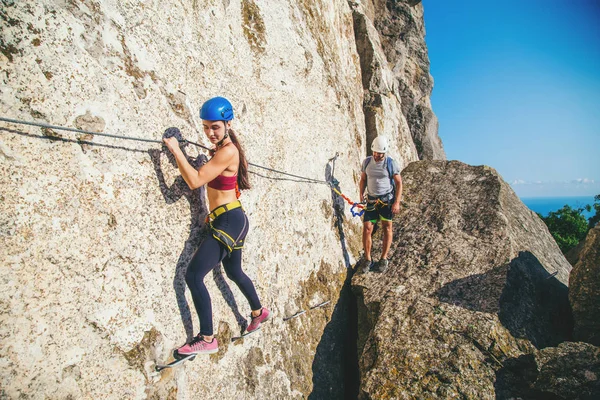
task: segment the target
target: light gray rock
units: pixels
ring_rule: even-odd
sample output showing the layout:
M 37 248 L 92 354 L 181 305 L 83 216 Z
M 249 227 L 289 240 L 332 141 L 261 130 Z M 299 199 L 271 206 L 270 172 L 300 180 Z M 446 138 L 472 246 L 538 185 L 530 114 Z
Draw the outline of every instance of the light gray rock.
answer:
M 394 218 L 394 240 L 390 252 L 390 265 L 385 273 L 370 272 L 353 276 L 352 287 L 359 300 L 358 321 L 359 326 L 358 351 L 360 374 L 360 399 L 399 398 L 495 398 L 496 373 L 506 359 L 532 353 L 535 349 L 558 345 L 569 337 L 572 326 L 566 285 L 571 267 L 564 258 L 542 221 L 521 202 L 512 190 L 493 169 L 484 166 L 474 167 L 455 161 L 417 161 L 402 170 L 405 198 L 400 214 Z
M 366 130 L 366 148 L 367 154 L 371 154 L 370 146 L 373 139 L 379 135 L 385 136 L 389 139 L 392 156 L 399 162 L 401 168 L 410 162 L 418 159 L 418 155 L 410 133 L 410 129 L 401 109 L 402 105 L 394 73 L 394 65 L 388 61 L 381 44 L 380 36 L 373 23 L 372 2 L 349 1 L 353 14 L 356 47 L 360 60 L 364 98 L 363 107 Z
M 198 331 L 198 321 L 183 279 L 187 263 L 206 232 L 203 220 L 208 211 L 203 189 L 190 192 L 171 159 L 158 145 L 51 129 L 2 123 L 0 130 L 0 338 L 0 398 L 154 398 L 343 398 L 356 391 L 356 356 L 348 355 L 356 334 L 345 329 L 355 322 L 346 268 L 356 260 L 360 249 L 360 225 L 325 184 L 310 184 L 252 167 L 252 188 L 241 197 L 252 227 L 245 246 L 244 269 L 253 280 L 262 301 L 274 311 L 274 319 L 259 335 L 230 343 L 243 326 L 249 310 L 241 293 L 216 269 L 206 280 L 213 302 L 214 319 L 221 351 L 156 375 L 154 364 L 167 360 L 172 350 Z M 212 1 L 23 0 L 2 2 L 0 54 L 0 116 L 158 141 L 167 127 L 179 127 L 187 140 L 205 144 L 197 112 L 202 102 L 216 94 L 230 98 L 236 111 L 235 126 L 250 162 L 320 180 L 330 179 L 336 153 L 335 176 L 343 193 L 356 200 L 360 165 L 371 136 L 381 132 L 395 139 L 390 153 L 402 166 L 419 158 L 399 90 L 398 75 L 412 80 L 385 56 L 386 45 L 375 27 L 371 2 L 365 24 L 369 32 L 354 31 L 358 11 L 345 0 L 290 1 Z M 371 45 L 380 62 L 367 101 L 382 97 L 382 105 L 365 119 L 365 77 L 358 42 Z M 411 15 L 418 21 L 416 36 L 404 45 L 423 47 L 421 6 L 416 6 Z M 189 144 L 184 150 L 197 167 L 206 159 L 200 150 Z M 332 303 L 286 322 L 284 318 L 328 300 Z M 425 95 L 418 104 L 430 109 L 427 89 L 405 88 Z M 407 72 L 415 69 L 411 56 L 405 64 Z
M 221 351 L 156 375 L 153 364 L 165 361 L 173 349 L 199 330 L 196 314 L 183 279 L 185 267 L 203 236 L 207 207 L 203 190 L 189 191 L 172 161 L 158 145 L 2 123 L 0 138 L 0 304 L 0 382 L 1 398 L 68 398 L 121 399 L 166 398 L 306 398 L 316 386 L 323 387 L 322 376 L 313 374 L 316 354 L 329 345 L 321 338 L 334 312 L 346 273 L 346 262 L 353 262 L 360 248 L 359 225 L 346 208 L 343 224 L 346 240 L 339 234 L 328 185 L 300 183 L 295 179 L 252 167 L 252 188 L 241 196 L 252 226 L 245 248 L 244 269 L 253 280 L 263 302 L 274 311 L 273 321 L 258 334 L 230 344 L 230 337 L 238 335 L 249 312 L 246 300 L 219 268 L 205 279 L 213 300 L 214 322 L 221 345 Z M 325 181 L 329 159 L 339 152 L 335 172 L 343 192 L 356 199 L 356 184 L 365 142 L 361 79 L 350 10 L 345 0 L 316 2 L 258 1 L 44 1 L 2 2 L 0 71 L 0 116 L 160 141 L 166 127 L 179 127 L 187 140 L 207 144 L 200 129 L 199 108 L 207 98 L 221 94 L 232 101 L 236 114 L 234 123 L 250 162 Z M 326 300 L 333 302 L 287 323 L 282 318 Z M 188 156 L 196 158 L 200 150 L 187 145 Z
M 437 118 L 431 108 L 430 97 L 433 86 L 425 38 L 425 30 L 422 5 L 415 1 L 349 0 L 353 13 L 357 50 L 360 56 L 364 94 L 364 111 L 368 144 L 378 135 L 394 137 L 405 166 L 408 162 L 418 159 L 425 160 L 446 159 L 439 133 Z

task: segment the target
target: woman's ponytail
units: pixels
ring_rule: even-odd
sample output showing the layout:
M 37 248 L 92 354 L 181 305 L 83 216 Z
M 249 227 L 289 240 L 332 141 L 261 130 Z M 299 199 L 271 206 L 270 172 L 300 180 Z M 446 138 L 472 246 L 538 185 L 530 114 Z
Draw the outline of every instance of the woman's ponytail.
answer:
M 237 177 L 238 189 L 243 190 L 249 189 L 251 188 L 248 177 L 248 164 L 245 155 L 245 153 L 233 129 L 229 129 L 228 132 L 231 140 L 238 150 L 239 154 L 239 165 Z

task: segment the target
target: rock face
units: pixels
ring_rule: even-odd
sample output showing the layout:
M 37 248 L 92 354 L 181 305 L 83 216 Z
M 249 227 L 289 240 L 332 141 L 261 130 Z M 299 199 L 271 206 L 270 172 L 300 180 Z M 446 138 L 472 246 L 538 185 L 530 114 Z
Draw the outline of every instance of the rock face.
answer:
M 496 172 L 488 167 L 472 167 L 459 162 L 419 161 L 410 164 L 402 173 L 405 190 L 404 206 L 394 221 L 394 239 L 390 252 L 390 267 L 382 274 L 371 272 L 353 276 L 352 287 L 359 299 L 359 325 L 358 352 L 360 372 L 360 399 L 462 398 L 495 398 L 496 376 L 505 361 L 550 346 L 555 346 L 569 338 L 572 326 L 567 287 L 570 266 L 540 219 L 524 205 Z
M 342 398 L 356 386 L 344 387 L 345 365 L 355 365 L 344 359 L 345 310 L 354 306 L 344 298 L 347 269 L 360 251 L 360 223 L 347 212 L 332 208 L 335 198 L 327 186 L 252 167 L 252 188 L 241 197 L 252 224 L 245 248 L 244 269 L 253 280 L 262 301 L 274 311 L 274 320 L 257 336 L 230 343 L 243 327 L 249 310 L 245 299 L 218 268 L 206 280 L 213 302 L 214 322 L 221 345 L 220 352 L 158 375 L 153 372 L 155 362 L 168 360 L 171 350 L 198 332 L 198 320 L 183 279 L 187 263 L 204 235 L 207 206 L 203 190 L 190 191 L 161 145 L 3 123 L 0 132 L 0 362 L 0 397 L 14 398 L 190 399 L 195 398 Z M 197 111 L 204 100 L 217 95 L 228 97 L 236 108 L 234 124 L 250 162 L 324 181 L 334 172 L 343 192 L 355 199 L 361 161 L 374 134 L 384 133 L 398 139 L 390 154 L 403 166 L 420 157 L 412 136 L 431 139 L 433 115 L 419 120 L 418 136 L 408 127 L 417 106 L 429 108 L 430 83 L 423 37 L 422 5 L 404 9 L 408 33 L 400 38 L 406 57 L 392 57 L 390 39 L 381 39 L 374 16 L 382 17 L 383 3 L 369 3 L 369 39 L 376 44 L 384 78 L 377 88 L 363 85 L 368 75 L 355 31 L 358 11 L 345 0 L 191 1 L 37 0 L 3 1 L 0 12 L 0 116 L 158 141 L 167 127 L 179 127 L 187 140 L 204 143 Z M 382 107 L 375 106 L 377 122 L 368 136 L 372 117 L 363 115 L 365 90 L 382 95 Z M 283 318 L 327 300 L 331 303 L 287 322 Z M 188 145 L 185 151 L 197 166 L 206 160 L 196 147 Z M 338 153 L 335 168 L 328 161 Z
M 396 138 L 395 145 L 403 159 L 433 160 L 446 158 L 438 132 L 438 121 L 431 108 L 430 97 L 433 85 L 425 40 L 425 30 L 422 6 L 414 6 L 414 1 L 394 1 L 372 0 L 365 1 L 349 0 L 353 15 L 356 43 L 361 65 L 364 94 L 364 111 L 368 143 L 376 136 L 381 135 Z
M 569 297 L 573 312 L 574 324 L 574 330 L 573 335 L 574 339 L 600 346 L 600 225 L 596 225 L 593 229 L 590 230 L 578 253 L 577 262 L 574 266 L 570 276 L 569 285 Z

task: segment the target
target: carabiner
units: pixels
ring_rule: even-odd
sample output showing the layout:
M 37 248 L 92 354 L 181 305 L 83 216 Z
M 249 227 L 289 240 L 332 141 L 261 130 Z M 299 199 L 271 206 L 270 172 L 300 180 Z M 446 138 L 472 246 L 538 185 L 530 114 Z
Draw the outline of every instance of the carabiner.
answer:
M 354 203 L 351 208 L 350 210 L 352 214 L 353 217 L 359 217 L 363 215 L 365 211 L 364 209 L 360 209 L 362 210 L 360 212 L 356 212 L 354 209 L 359 206 L 359 203 Z

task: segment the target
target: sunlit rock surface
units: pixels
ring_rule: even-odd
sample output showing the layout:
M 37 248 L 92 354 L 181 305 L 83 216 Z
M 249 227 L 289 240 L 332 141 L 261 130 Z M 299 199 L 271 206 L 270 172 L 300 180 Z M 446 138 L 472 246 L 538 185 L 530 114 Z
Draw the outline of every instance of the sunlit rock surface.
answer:
M 251 183 L 255 186 L 241 197 L 251 223 L 243 263 L 265 305 L 273 310 L 274 318 L 259 334 L 231 344 L 230 338 L 239 334 L 250 311 L 246 300 L 219 268 L 206 278 L 213 301 L 214 323 L 221 345 L 219 352 L 156 375 L 153 364 L 168 360 L 171 350 L 198 332 L 198 321 L 183 278 L 187 263 L 203 235 L 207 207 L 202 190 L 191 192 L 160 145 L 3 123 L 0 135 L 1 235 L 0 398 L 164 398 L 304 398 L 313 391 L 313 362 L 324 330 L 334 309 L 346 274 L 346 260 L 355 261 L 360 246 L 356 238 L 341 243 L 328 186 L 303 182 L 252 167 Z M 358 169 L 366 148 L 362 107 L 362 86 L 350 11 L 346 1 L 311 2 L 197 1 L 22 1 L 2 3 L 1 114 L 8 117 L 159 141 L 165 128 L 178 126 L 186 139 L 205 144 L 197 112 L 203 101 L 218 94 L 230 98 L 236 110 L 235 127 L 251 162 L 324 181 L 328 178 L 328 160 L 339 152 L 334 173 L 344 191 L 355 198 Z M 327 300 L 333 302 L 287 323 L 282 318 Z M 359 228 L 348 213 L 344 228 L 348 236 Z M 189 144 L 185 151 L 194 158 L 200 151 Z
M 206 233 L 204 219 L 208 211 L 203 190 L 190 191 L 160 144 L 110 138 L 53 129 L 3 123 L 0 127 L 0 360 L 0 398 L 176 399 L 219 398 L 343 398 L 352 390 L 345 384 L 356 371 L 356 362 L 345 358 L 356 332 L 346 335 L 353 305 L 345 279 L 360 250 L 360 222 L 341 207 L 325 183 L 311 183 L 252 167 L 252 188 L 241 196 L 252 226 L 245 246 L 244 269 L 253 280 L 263 303 L 274 311 L 274 319 L 258 334 L 233 343 L 229 339 L 241 333 L 250 311 L 245 299 L 219 268 L 206 278 L 213 302 L 214 324 L 220 343 L 220 352 L 156 374 L 154 364 L 167 361 L 172 350 L 198 332 L 198 320 L 183 278 L 187 262 Z M 421 4 L 408 11 L 409 35 L 399 36 L 397 44 L 412 54 L 400 59 L 382 53 L 395 45 L 370 28 L 368 40 L 375 42 L 386 84 L 377 89 L 387 98 L 377 113 L 376 131 L 364 113 L 364 93 L 370 92 L 357 39 L 365 33 L 355 30 L 358 11 L 345 0 L 208 1 L 8 0 L 0 4 L 0 116 L 158 141 L 166 128 L 179 127 L 187 140 L 205 144 L 197 112 L 203 101 L 217 95 L 228 97 L 236 108 L 234 124 L 250 162 L 318 180 L 329 180 L 333 171 L 343 193 L 356 200 L 360 165 L 374 134 L 383 133 L 392 139 L 391 155 L 403 166 L 420 158 L 411 122 L 414 107 L 428 107 L 431 86 L 426 57 Z M 201 150 L 190 144 L 184 149 L 195 166 L 206 160 Z M 328 300 L 332 302 L 285 322 L 285 318 Z M 365 6 L 385 18 L 379 3 Z M 422 127 L 433 127 L 431 117 L 419 121 Z M 372 12 L 364 23 L 377 28 Z M 434 132 L 414 125 L 419 132 Z
M 364 94 L 364 112 L 369 142 L 377 135 L 383 135 L 394 138 L 390 147 L 397 150 L 402 160 L 419 158 L 423 160 L 442 159 L 446 158 L 438 132 L 437 118 L 431 108 L 430 97 L 433 85 L 425 40 L 425 27 L 422 6 L 411 6 L 415 1 L 387 1 L 375 0 L 371 1 L 349 0 L 353 15 L 356 43 L 361 65 Z

